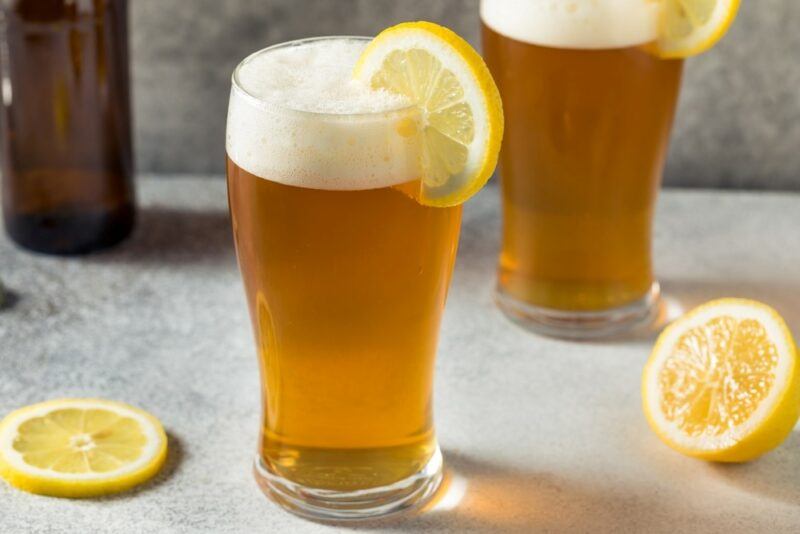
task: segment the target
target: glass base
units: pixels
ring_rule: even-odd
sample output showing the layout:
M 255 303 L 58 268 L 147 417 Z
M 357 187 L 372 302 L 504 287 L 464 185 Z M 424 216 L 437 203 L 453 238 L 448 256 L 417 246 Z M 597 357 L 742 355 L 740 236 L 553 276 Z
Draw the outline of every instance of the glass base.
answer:
M 264 493 L 273 500 L 292 513 L 313 520 L 334 522 L 363 520 L 382 517 L 422 506 L 434 495 L 442 480 L 442 471 L 443 463 L 441 453 L 437 445 L 434 453 L 426 465 L 417 473 L 390 485 L 355 491 L 340 491 L 306 487 L 270 472 L 260 456 L 255 457 L 254 474 L 257 482 Z
M 639 300 L 625 306 L 599 311 L 568 311 L 535 306 L 521 301 L 503 292 L 499 287 L 496 292 L 496 301 L 498 306 L 510 319 L 533 332 L 552 337 L 570 339 L 594 339 L 614 336 L 648 324 L 654 321 L 658 315 L 660 290 L 658 282 L 654 282 L 647 294 Z

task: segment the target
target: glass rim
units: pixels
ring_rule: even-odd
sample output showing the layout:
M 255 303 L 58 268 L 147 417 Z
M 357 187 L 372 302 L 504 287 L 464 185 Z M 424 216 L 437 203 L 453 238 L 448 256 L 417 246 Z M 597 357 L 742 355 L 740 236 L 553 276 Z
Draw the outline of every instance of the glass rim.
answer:
M 253 52 L 240 61 L 235 68 L 231 77 L 232 89 L 237 92 L 251 103 L 265 110 L 312 118 L 329 119 L 341 119 L 387 117 L 395 115 L 404 115 L 417 109 L 413 104 L 399 108 L 382 111 L 373 111 L 353 113 L 343 113 L 321 112 L 297 109 L 272 100 L 257 96 L 245 89 L 239 80 L 239 73 L 243 66 L 256 57 L 273 51 L 313 42 L 345 40 L 368 42 L 372 41 L 374 37 L 347 35 L 332 35 L 330 36 L 320 36 L 296 39 L 271 45 Z

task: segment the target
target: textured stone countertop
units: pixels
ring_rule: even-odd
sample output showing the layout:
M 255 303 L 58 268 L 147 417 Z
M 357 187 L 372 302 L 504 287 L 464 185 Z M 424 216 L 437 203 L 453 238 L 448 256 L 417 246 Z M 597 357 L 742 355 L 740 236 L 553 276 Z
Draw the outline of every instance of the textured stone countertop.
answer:
M 261 495 L 250 474 L 258 427 L 259 398 L 256 360 L 230 235 L 224 181 L 182 177 L 155 179 L 140 180 L 141 218 L 134 237 L 114 250 L 78 259 L 49 258 L 21 252 L 0 237 L 0 277 L 12 294 L 11 303 L 0 311 L 0 412 L 45 399 L 66 396 L 99 396 L 126 401 L 151 411 L 162 420 L 170 436 L 171 453 L 163 473 L 139 490 L 106 499 L 74 501 L 28 495 L 0 483 L 0 529 L 3 533 L 172 532 L 329 532 L 346 529 L 310 523 L 284 512 Z M 537 337 L 508 322 L 491 303 L 499 227 L 497 188 L 489 187 L 467 206 L 454 282 L 442 330 L 436 381 L 436 422 L 452 484 L 436 508 L 425 513 L 361 526 L 358 530 L 437 532 L 800 532 L 800 429 L 775 451 L 750 465 L 715 465 L 686 458 L 664 447 L 649 429 L 640 410 L 639 377 L 653 340 L 652 332 L 599 343 L 572 343 Z M 690 306 L 713 297 L 734 295 L 758 298 L 774 305 L 800 335 L 800 195 L 670 191 L 661 196 L 656 232 L 657 269 L 671 307 Z

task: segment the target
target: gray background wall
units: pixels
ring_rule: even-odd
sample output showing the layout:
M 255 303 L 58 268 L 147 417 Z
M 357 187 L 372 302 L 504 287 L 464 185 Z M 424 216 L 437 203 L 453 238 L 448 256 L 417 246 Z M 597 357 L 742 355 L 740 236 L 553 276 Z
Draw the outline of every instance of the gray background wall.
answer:
M 230 74 L 240 59 L 261 47 L 291 39 L 316 35 L 349 34 L 373 35 L 390 24 L 413 19 L 429 19 L 449 26 L 479 46 L 478 0 L 130 0 L 138 170 L 145 172 L 182 172 L 223 173 L 224 129 Z M 709 53 L 689 61 L 666 176 L 668 185 L 786 189 L 800 190 L 800 30 L 800 0 L 743 0 L 740 15 L 726 39 Z

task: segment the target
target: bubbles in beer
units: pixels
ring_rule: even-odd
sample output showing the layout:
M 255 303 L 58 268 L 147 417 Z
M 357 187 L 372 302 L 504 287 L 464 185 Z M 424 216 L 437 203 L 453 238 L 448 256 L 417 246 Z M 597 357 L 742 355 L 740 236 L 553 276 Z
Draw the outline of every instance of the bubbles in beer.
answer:
M 543 46 L 582 49 L 604 49 L 634 46 L 655 40 L 657 36 L 660 2 L 653 0 L 481 0 L 481 17 L 484 23 L 496 32 L 516 40 Z
M 246 171 L 265 179 L 293 186 L 332 190 L 358 190 L 385 187 L 416 179 L 419 175 L 419 148 L 416 136 L 408 135 L 409 124 L 416 124 L 417 113 L 404 98 L 384 91 L 375 91 L 352 79 L 352 70 L 368 40 L 347 38 L 325 38 L 263 50 L 249 57 L 236 70 L 228 113 L 226 148 L 231 160 Z

